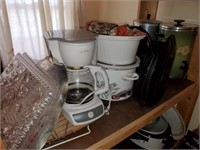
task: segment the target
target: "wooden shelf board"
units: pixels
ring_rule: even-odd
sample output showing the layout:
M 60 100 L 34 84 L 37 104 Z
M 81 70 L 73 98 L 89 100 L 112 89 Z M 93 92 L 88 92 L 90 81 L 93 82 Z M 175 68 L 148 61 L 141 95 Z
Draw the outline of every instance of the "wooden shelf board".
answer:
M 180 79 L 181 80 L 170 80 L 169 85 L 166 90 L 164 96 L 156 106 L 149 108 L 140 106 L 134 97 L 129 98 L 128 100 L 116 102 L 112 102 L 110 113 L 109 115 L 105 115 L 101 118 L 91 124 L 90 125 L 91 133 L 88 135 L 80 138 L 58 146 L 53 148 L 58 149 L 107 149 L 111 148 L 147 124 L 154 119 L 159 116 L 168 109 L 184 99 L 183 98 L 184 96 L 186 100 L 191 94 L 193 92 L 194 86 L 193 82 L 188 80 L 184 80 Z M 66 139 L 73 137 L 82 133 L 86 132 L 86 128 L 80 130 L 73 134 L 67 136 Z

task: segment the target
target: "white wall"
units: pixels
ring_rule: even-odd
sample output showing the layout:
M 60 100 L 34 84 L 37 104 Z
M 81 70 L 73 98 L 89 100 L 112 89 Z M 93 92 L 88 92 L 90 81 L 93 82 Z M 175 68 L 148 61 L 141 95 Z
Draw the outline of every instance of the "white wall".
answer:
M 97 20 L 101 21 L 114 23 L 121 24 L 132 24 L 135 19 L 137 18 L 137 14 L 139 1 L 137 0 L 84 0 L 84 5 L 85 9 L 84 18 L 85 22 L 87 22 L 93 20 Z
M 157 14 L 157 20 L 161 20 L 164 22 L 173 22 L 174 19 L 182 19 L 189 23 L 199 24 L 199 9 L 200 1 L 198 0 L 163 0 L 159 1 L 159 2 Z

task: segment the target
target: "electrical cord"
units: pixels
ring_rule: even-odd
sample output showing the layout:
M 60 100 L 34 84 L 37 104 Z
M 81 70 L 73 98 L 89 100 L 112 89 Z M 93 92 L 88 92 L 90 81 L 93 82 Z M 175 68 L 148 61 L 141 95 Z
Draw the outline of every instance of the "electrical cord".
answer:
M 89 127 L 89 125 L 87 125 L 87 129 L 88 131 L 87 132 L 80 135 L 74 137 L 66 140 L 53 145 L 45 148 L 42 150 L 47 150 L 60 145 L 71 141 L 82 137 L 87 135 L 91 133 L 91 131 Z

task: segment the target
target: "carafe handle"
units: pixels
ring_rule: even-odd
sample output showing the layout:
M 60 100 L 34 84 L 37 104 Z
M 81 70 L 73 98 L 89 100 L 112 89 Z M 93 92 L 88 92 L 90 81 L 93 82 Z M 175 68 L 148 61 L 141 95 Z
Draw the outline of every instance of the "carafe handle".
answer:
M 95 80 L 94 86 L 95 92 L 96 95 L 104 93 L 109 90 L 109 83 L 108 76 L 106 72 L 101 66 L 90 65 L 88 66 L 83 67 L 85 68 L 89 68 Z M 97 76 L 99 72 L 100 73 L 99 75 L 104 78 L 103 79 L 102 81 L 98 81 Z

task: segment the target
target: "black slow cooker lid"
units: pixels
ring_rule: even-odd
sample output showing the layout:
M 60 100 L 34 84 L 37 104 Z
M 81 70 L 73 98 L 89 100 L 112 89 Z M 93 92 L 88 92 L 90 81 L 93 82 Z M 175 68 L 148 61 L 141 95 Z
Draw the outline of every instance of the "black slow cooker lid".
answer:
M 185 20 L 181 20 L 177 19 L 178 20 L 174 20 L 174 22 L 169 22 L 160 24 L 160 29 L 168 30 L 181 31 L 188 31 L 186 30 L 191 31 L 196 31 L 198 29 L 198 25 L 186 23 L 182 23 L 186 21 Z

